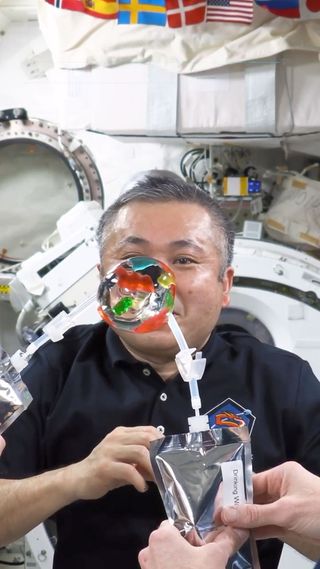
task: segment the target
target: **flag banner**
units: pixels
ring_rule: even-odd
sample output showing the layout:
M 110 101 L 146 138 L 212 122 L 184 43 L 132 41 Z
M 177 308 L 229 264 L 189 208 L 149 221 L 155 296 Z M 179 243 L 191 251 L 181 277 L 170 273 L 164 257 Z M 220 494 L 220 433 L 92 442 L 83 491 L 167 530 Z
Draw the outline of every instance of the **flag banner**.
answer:
M 117 0 L 46 0 L 46 2 L 58 8 L 69 10 L 82 12 L 99 18 L 108 19 L 116 19 L 117 17 L 119 8 Z
M 288 18 L 311 19 L 320 19 L 320 0 L 255 0 L 256 4 L 261 7 L 265 8 L 275 15 Z
M 167 18 L 166 15 L 165 0 L 119 0 L 119 5 L 118 24 L 137 24 L 156 25 L 165 26 Z
M 166 0 L 166 4 L 168 27 L 177 28 L 189 25 L 199 24 L 205 21 L 206 13 L 206 0 Z
M 251 24 L 253 19 L 253 0 L 207 0 L 207 8 L 206 21 L 211 22 L 215 21 L 220 22 L 225 22 Z

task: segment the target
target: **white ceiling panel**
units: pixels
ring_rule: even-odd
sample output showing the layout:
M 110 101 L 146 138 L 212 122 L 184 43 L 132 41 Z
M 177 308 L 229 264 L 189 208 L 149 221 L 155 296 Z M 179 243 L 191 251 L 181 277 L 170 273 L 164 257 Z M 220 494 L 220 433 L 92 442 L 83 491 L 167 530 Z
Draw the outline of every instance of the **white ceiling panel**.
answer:
M 11 21 L 21 21 L 32 20 L 37 19 L 37 0 L 0 0 L 0 13 Z

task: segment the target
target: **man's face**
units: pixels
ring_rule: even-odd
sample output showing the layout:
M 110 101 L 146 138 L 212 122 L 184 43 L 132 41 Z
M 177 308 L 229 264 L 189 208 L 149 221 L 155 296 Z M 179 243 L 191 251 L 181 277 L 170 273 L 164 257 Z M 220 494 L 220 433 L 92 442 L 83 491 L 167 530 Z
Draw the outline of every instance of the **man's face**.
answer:
M 220 257 L 215 243 L 218 239 L 217 232 L 213 228 L 212 221 L 206 210 L 200 205 L 175 201 L 154 203 L 134 202 L 122 208 L 115 219 L 110 234 L 105 243 L 105 251 L 100 272 L 102 276 L 118 263 L 130 257 L 139 256 L 149 256 L 164 262 L 172 269 L 176 278 L 176 295 L 174 307 L 174 314 L 185 336 L 189 347 L 202 348 L 217 322 L 221 308 L 229 304 L 229 293 L 232 283 L 233 269 L 229 267 L 222 279 L 218 279 L 220 268 Z M 160 357 L 161 352 L 171 357 L 178 352 L 177 343 L 169 327 L 167 325 L 152 333 L 138 334 L 119 331 L 118 335 L 133 353 L 151 353 L 157 351 Z

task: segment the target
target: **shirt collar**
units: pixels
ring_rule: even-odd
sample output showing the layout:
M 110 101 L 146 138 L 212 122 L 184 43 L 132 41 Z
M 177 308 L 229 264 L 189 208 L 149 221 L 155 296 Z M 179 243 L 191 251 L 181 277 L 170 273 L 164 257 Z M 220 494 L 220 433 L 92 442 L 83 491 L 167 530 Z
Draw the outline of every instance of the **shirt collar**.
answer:
M 108 327 L 106 333 L 106 342 L 107 350 L 112 366 L 114 366 L 120 362 L 125 362 L 133 364 L 137 363 L 135 359 L 128 351 L 122 343 L 119 337 L 111 327 Z
M 136 364 L 137 360 L 130 354 L 122 343 L 120 339 L 113 329 L 107 326 L 106 337 L 106 344 L 112 367 L 120 362 L 126 362 L 130 364 Z M 207 358 L 207 364 L 213 363 L 218 353 L 219 354 L 227 348 L 227 344 L 221 336 L 221 335 L 214 330 L 208 340 L 202 351 L 203 357 Z M 177 353 L 178 351 L 178 345 L 177 347 Z

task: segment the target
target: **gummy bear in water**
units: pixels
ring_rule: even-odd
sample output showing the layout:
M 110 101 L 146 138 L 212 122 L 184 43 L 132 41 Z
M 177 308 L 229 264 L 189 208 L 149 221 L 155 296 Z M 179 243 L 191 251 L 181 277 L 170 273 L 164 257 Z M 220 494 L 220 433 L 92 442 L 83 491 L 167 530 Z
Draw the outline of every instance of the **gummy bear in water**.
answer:
M 166 323 L 168 314 L 173 309 L 175 290 L 175 279 L 170 267 L 155 259 L 147 257 L 134 257 L 124 261 L 111 270 L 100 283 L 98 291 L 99 312 L 102 318 L 111 326 L 118 329 L 140 333 L 150 332 L 159 328 Z

